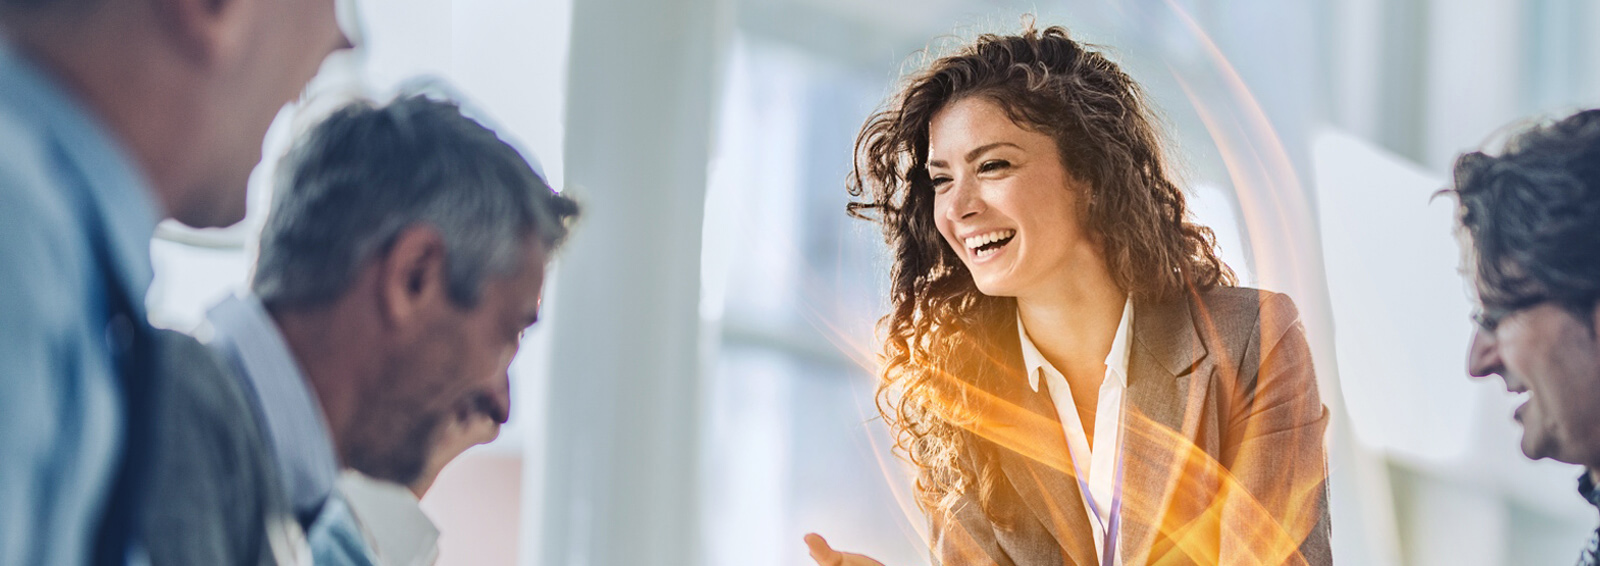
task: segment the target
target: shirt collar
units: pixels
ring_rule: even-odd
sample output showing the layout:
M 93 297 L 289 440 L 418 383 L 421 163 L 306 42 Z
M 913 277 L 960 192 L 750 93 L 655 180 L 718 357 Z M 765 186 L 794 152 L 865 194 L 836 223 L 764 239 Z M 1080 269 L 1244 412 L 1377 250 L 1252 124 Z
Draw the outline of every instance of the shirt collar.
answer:
M 1127 368 L 1129 361 L 1133 307 L 1131 297 L 1125 303 L 1123 311 L 1105 362 L 1108 372 L 1116 376 L 1125 387 L 1127 383 Z M 1046 369 L 1056 371 L 1031 340 L 1024 325 L 1019 312 L 1017 321 L 1024 366 L 1028 374 L 1029 384 L 1033 391 L 1038 392 L 1041 370 Z
M 437 540 L 441 532 L 422 510 L 418 499 L 408 488 L 396 483 L 371 478 L 353 470 L 346 470 L 339 479 L 339 488 L 370 546 L 382 563 L 399 566 L 416 566 L 433 564 L 438 556 Z
M 338 476 L 339 466 L 322 407 L 280 330 L 258 298 L 252 295 L 230 297 L 213 307 L 207 314 L 213 333 L 212 343 L 234 361 L 242 379 L 254 390 L 292 503 L 297 514 L 317 511 L 332 491 Z
M 1584 472 L 1579 478 L 1579 482 L 1578 491 L 1590 504 L 1600 508 L 1600 490 L 1597 490 L 1589 471 L 1586 468 Z
M 150 241 L 162 216 L 145 174 L 107 128 L 92 114 L 75 93 L 63 88 L 57 81 L 14 49 L 4 37 L 0 35 L 0 105 L 21 109 L 17 118 L 30 121 L 50 139 L 51 157 L 78 177 L 86 188 L 85 211 L 98 221 L 112 266 L 114 280 L 127 291 L 138 314 L 145 315 L 144 296 L 154 276 L 149 253 Z

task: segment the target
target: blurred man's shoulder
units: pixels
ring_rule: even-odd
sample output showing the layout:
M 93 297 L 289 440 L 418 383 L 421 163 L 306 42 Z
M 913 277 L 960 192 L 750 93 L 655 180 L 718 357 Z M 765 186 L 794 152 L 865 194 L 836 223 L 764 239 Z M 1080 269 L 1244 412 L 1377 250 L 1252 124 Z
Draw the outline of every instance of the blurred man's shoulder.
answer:
M 88 227 L 83 225 L 74 191 L 68 186 L 72 181 L 50 167 L 51 155 L 43 138 L 29 133 L 29 125 L 18 121 L 9 109 L 0 104 L 0 289 L 6 290 L 0 302 L 12 303 L 13 310 L 21 309 L 42 317 L 77 322 L 71 315 L 82 311 L 94 261 L 88 243 Z
M 66 185 L 72 181 L 51 165 L 58 161 L 50 152 L 47 141 L 38 128 L 17 116 L 7 105 L 0 103 L 0 233 L 6 234 L 6 247 L 12 247 L 16 242 L 13 236 L 26 236 L 24 229 L 30 231 L 71 228 L 74 220 L 74 193 Z

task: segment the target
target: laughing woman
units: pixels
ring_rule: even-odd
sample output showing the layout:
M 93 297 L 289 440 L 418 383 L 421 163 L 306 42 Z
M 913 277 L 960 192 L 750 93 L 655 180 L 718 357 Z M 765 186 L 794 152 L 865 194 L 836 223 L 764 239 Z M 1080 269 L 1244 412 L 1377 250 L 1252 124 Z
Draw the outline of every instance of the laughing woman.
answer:
M 883 320 L 885 363 L 878 403 L 904 454 L 918 470 L 917 495 L 931 522 L 931 550 L 936 564 L 1077 565 L 1124 564 L 1330 564 L 1324 433 L 1328 418 L 1318 394 L 1308 345 L 1293 302 L 1285 295 L 1234 286 L 1234 274 L 1218 259 L 1212 230 L 1188 221 L 1183 191 L 1169 178 L 1160 139 L 1141 90 L 1116 64 L 1057 29 L 1029 30 L 1014 36 L 985 35 L 912 76 L 885 109 L 871 117 L 858 138 L 851 213 L 880 224 L 892 249 L 891 312 Z M 812 555 L 822 564 L 869 564 L 867 557 L 837 552 L 812 534 Z

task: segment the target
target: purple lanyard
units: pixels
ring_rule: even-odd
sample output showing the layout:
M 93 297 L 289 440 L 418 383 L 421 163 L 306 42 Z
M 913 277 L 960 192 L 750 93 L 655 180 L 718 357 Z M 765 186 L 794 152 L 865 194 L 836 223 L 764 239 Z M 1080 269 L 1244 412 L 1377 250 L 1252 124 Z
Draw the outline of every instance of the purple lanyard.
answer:
M 1116 543 L 1120 525 L 1121 498 L 1122 486 L 1122 468 L 1123 456 L 1119 450 L 1117 467 L 1110 512 L 1109 526 L 1105 526 L 1105 533 L 1102 548 L 1101 566 L 1113 566 L 1116 553 Z M 1086 482 L 1078 474 L 1077 479 L 1081 491 L 1084 495 L 1086 501 L 1097 522 L 1100 516 L 1097 503 Z
M 1121 432 L 1119 429 L 1117 461 L 1110 512 L 1109 525 L 1103 525 L 1105 533 L 1102 546 L 1101 561 L 1102 566 L 1113 566 L 1115 562 L 1117 536 L 1120 529 L 1120 520 L 1124 454 L 1120 449 Z M 1100 516 L 1098 503 L 1083 476 L 1078 470 L 1078 459 L 1068 442 L 1069 457 L 1073 462 L 1075 478 L 1095 520 L 1100 522 Z

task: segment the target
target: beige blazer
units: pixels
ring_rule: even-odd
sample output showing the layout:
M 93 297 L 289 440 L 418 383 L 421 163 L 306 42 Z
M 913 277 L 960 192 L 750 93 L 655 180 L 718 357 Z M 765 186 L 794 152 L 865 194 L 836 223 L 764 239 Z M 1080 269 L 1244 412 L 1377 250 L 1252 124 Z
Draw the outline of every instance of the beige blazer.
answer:
M 1124 473 L 1120 535 L 1123 564 L 1187 565 L 1331 564 L 1324 434 L 1329 416 L 1319 397 L 1308 344 L 1294 304 L 1286 295 L 1243 288 L 1217 288 L 1165 303 L 1136 303 L 1122 431 Z M 1015 328 L 997 325 L 985 348 L 992 350 L 999 377 L 982 381 L 975 403 L 976 422 L 964 425 L 972 442 L 964 456 L 973 470 L 999 460 L 989 513 L 980 509 L 974 493 L 963 493 L 950 512 L 932 512 L 932 548 L 935 564 L 1065 565 L 1098 566 L 1092 533 L 1050 395 L 1028 389 Z

